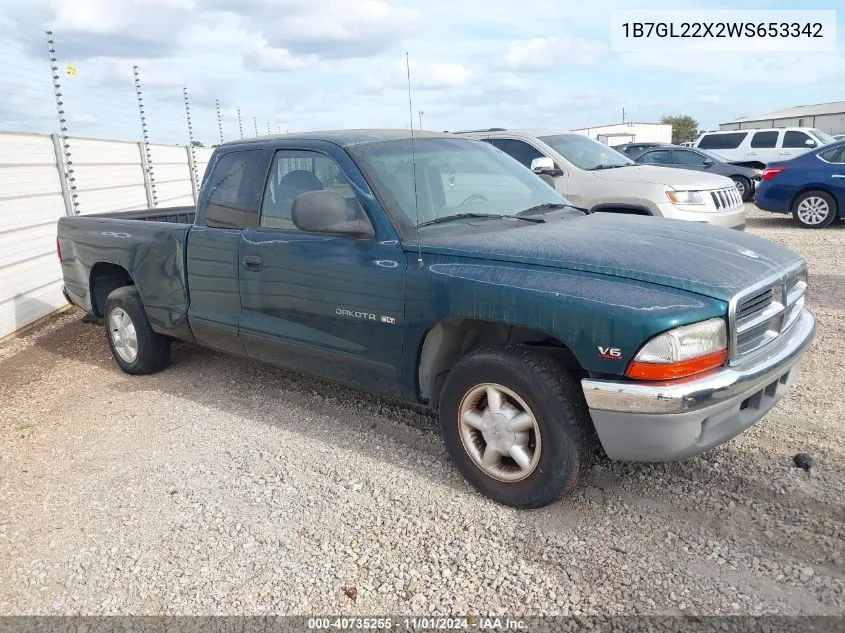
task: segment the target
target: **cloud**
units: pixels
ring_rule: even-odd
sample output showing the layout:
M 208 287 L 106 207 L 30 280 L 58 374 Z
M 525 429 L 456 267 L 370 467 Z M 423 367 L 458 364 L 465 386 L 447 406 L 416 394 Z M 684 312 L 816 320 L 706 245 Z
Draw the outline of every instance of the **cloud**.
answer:
M 302 69 L 312 65 L 315 61 L 313 57 L 294 57 L 290 51 L 284 48 L 273 47 L 262 41 L 249 50 L 245 51 L 243 55 L 244 64 L 247 68 L 264 72 L 278 72 Z
M 303 2 L 299 0 L 277 0 L 273 2 L 258 2 L 254 0 L 212 0 L 210 8 L 237 15 L 272 48 L 284 49 L 294 56 L 311 56 L 322 59 L 339 59 L 371 56 L 389 50 L 413 31 L 420 21 L 421 14 L 418 10 L 383 0 L 322 0 L 318 2 Z
M 541 37 L 512 41 L 509 46 L 504 61 L 506 67 L 513 70 L 538 71 L 560 66 L 585 65 L 597 64 L 605 55 L 608 49 L 607 45 L 599 41 L 573 37 L 558 37 Z
M 459 86 L 467 84 L 472 78 L 472 72 L 461 64 L 445 62 L 412 61 L 410 69 L 412 86 L 413 90 L 433 90 Z M 407 72 L 405 61 L 401 60 L 384 66 L 376 72 L 365 76 L 363 82 L 362 93 L 378 93 L 388 89 L 407 88 Z

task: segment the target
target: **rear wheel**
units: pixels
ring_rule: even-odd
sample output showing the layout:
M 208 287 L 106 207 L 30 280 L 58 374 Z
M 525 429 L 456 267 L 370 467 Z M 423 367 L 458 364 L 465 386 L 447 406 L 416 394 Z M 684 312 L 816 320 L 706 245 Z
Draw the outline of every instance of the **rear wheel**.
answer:
M 746 202 L 750 200 L 752 193 L 752 189 L 750 181 L 746 178 L 742 176 L 731 176 L 732 179 L 743 202 Z
M 798 224 L 804 228 L 822 228 L 832 224 L 837 214 L 836 200 L 824 191 L 815 190 L 804 193 L 797 197 L 792 206 L 793 217 Z
M 125 286 L 112 291 L 107 298 L 104 318 L 106 338 L 110 349 L 117 363 L 124 372 L 137 375 L 154 373 L 167 367 L 170 360 L 171 340 L 152 330 L 138 292 L 136 286 Z
M 560 365 L 547 355 L 523 346 L 508 345 L 475 352 L 460 360 L 448 375 L 440 401 L 440 422 L 446 448 L 458 468 L 469 482 L 482 493 L 503 504 L 524 508 L 540 507 L 548 504 L 575 487 L 585 471 L 592 453 L 591 421 L 579 385 Z

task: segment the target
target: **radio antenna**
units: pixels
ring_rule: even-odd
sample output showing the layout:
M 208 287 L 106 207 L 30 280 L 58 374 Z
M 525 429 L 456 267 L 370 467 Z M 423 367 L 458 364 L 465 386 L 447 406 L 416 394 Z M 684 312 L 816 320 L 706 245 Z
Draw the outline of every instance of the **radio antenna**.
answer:
M 406 51 L 406 66 L 408 90 L 409 117 L 411 136 L 412 169 L 415 210 L 418 252 L 417 267 L 422 268 L 424 264 L 422 256 L 419 229 L 419 208 L 416 167 L 414 123 L 411 89 L 410 67 L 409 60 L 409 53 Z

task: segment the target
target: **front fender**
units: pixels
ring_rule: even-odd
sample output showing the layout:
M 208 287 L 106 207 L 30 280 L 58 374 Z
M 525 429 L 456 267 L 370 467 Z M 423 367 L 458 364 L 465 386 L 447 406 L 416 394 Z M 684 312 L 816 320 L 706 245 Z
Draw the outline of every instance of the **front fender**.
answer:
M 567 346 L 585 370 L 592 373 L 622 375 L 631 359 L 642 344 L 655 335 L 670 328 L 725 315 L 728 308 L 724 302 L 689 292 L 613 276 L 510 263 L 426 255 L 423 268 L 409 268 L 406 289 L 406 329 L 403 371 L 406 386 L 414 386 L 419 352 L 427 331 L 435 324 L 447 318 L 468 318 L 529 328 L 547 333 Z M 618 354 L 600 353 L 599 347 L 618 350 Z

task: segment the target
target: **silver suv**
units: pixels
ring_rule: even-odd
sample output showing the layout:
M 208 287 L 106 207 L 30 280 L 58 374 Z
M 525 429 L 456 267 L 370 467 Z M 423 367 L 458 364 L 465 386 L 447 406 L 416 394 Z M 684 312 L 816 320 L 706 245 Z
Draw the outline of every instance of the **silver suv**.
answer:
M 745 211 L 743 202 L 732 180 L 723 176 L 677 169 L 636 164 L 625 155 L 585 136 L 572 133 L 545 131 L 490 130 L 462 133 L 467 136 L 488 142 L 533 170 L 577 206 L 592 212 L 604 211 L 641 214 L 699 222 L 742 230 L 745 226 Z

